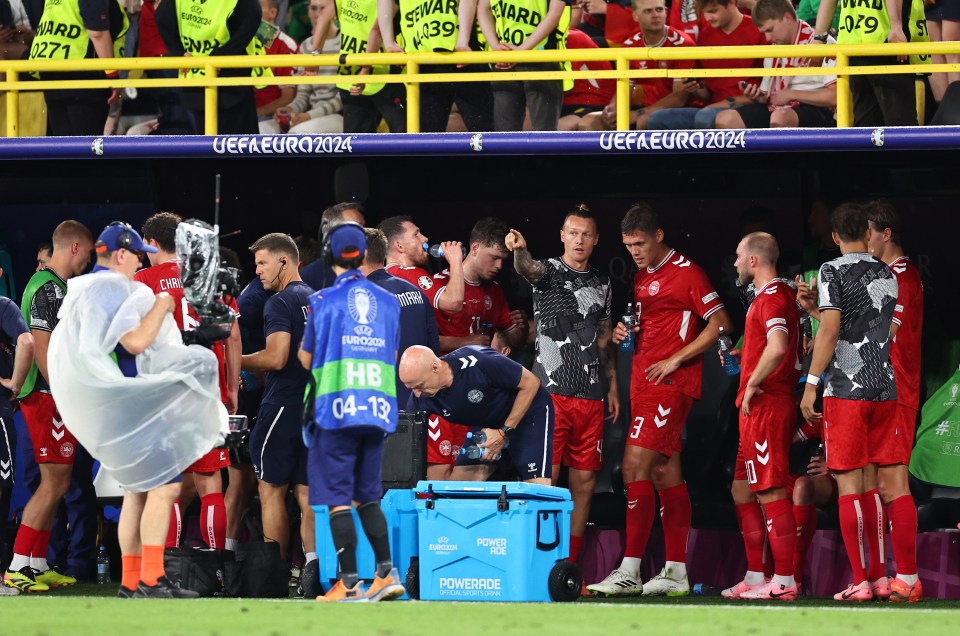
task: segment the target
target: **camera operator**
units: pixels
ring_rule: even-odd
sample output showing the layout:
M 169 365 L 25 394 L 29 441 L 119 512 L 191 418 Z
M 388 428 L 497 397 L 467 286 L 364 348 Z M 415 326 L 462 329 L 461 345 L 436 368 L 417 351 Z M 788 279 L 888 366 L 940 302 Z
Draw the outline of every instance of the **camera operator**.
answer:
M 221 550 L 225 548 L 227 514 L 224 501 L 221 469 L 230 466 L 229 454 L 225 448 L 215 448 L 184 471 L 184 475 L 193 475 L 193 480 L 185 478 L 180 496 L 173 508 L 167 547 L 178 546 L 182 523 L 181 511 L 196 492 L 201 498 L 201 534 L 208 547 Z M 156 293 L 167 292 L 173 297 L 175 304 L 173 315 L 180 330 L 186 334 L 201 324 L 200 318 L 186 299 L 183 289 L 177 257 L 175 240 L 177 227 L 182 220 L 179 215 L 168 212 L 160 212 L 147 219 L 142 228 L 144 242 L 157 249 L 156 253 L 147 253 L 151 266 L 138 272 L 134 280 L 144 283 Z M 221 399 L 231 415 L 237 410 L 241 348 L 239 326 L 234 322 L 228 339 L 215 342 L 209 347 L 218 357 Z M 237 312 L 236 301 L 230 298 L 230 307 Z

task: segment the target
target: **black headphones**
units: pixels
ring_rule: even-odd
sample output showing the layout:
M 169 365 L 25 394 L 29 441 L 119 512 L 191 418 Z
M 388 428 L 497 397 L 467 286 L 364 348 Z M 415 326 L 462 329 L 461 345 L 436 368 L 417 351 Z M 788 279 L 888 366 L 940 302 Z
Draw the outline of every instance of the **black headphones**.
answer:
M 331 240 L 334 233 L 343 227 L 352 226 L 358 228 L 363 231 L 363 226 L 355 222 L 349 221 L 327 226 L 327 232 L 324 236 L 322 248 L 322 258 L 326 267 L 332 267 L 334 259 L 331 244 Z
M 127 222 L 114 221 L 104 228 L 104 231 L 114 227 L 119 227 L 123 229 L 116 240 L 117 247 L 123 249 L 130 250 L 135 241 L 133 229 Z M 102 253 L 108 251 L 106 243 L 102 241 L 98 241 L 95 247 L 95 252 Z

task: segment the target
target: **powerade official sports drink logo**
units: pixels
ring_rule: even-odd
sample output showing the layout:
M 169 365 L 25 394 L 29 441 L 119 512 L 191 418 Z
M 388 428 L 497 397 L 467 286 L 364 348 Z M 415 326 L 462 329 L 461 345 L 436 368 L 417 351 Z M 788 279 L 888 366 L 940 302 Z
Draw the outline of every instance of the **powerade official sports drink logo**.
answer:
M 439 596 L 462 597 L 500 597 L 502 593 L 502 581 L 498 578 L 446 577 L 440 577 L 439 582 Z

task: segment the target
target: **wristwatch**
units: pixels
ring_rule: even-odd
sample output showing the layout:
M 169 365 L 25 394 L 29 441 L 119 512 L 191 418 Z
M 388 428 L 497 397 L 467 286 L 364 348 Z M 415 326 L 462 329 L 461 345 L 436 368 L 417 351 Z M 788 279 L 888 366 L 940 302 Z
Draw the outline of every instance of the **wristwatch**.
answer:
M 499 429 L 504 436 L 505 440 L 509 442 L 512 437 L 516 431 L 516 427 L 511 427 L 504 425 Z
M 812 39 L 819 42 L 826 44 L 828 40 L 829 34 L 827 33 L 823 33 L 821 34 L 817 34 L 813 35 Z

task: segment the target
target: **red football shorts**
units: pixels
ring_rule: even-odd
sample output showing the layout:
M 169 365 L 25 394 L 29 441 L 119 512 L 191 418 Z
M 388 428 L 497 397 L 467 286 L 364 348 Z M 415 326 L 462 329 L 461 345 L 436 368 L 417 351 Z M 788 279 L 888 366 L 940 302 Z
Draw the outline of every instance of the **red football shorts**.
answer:
M 604 431 L 604 404 L 602 400 L 592 400 L 560 395 L 551 395 L 555 408 L 555 417 L 553 447 L 553 464 L 558 465 L 562 464 L 570 468 L 587 471 L 598 471 L 602 464 L 602 443 Z
M 35 460 L 38 464 L 47 463 L 73 465 L 77 441 L 64 425 L 53 398 L 49 393 L 34 392 L 21 401 L 20 405 L 33 448 Z
M 885 465 L 898 463 L 898 449 L 896 437 L 897 405 L 895 401 L 876 402 L 825 397 L 823 401 L 823 422 L 824 442 L 827 464 L 831 470 L 842 471 L 863 468 L 869 463 Z
M 740 441 L 735 471 L 735 480 L 746 480 L 754 493 L 774 488 L 792 486 L 789 476 L 789 456 L 791 441 L 796 425 L 796 403 L 791 395 L 762 394 L 753 398 L 750 405 L 751 414 L 745 417 L 741 411 L 739 418 Z
M 668 456 L 681 450 L 683 426 L 693 404 L 693 398 L 673 389 L 647 383 L 643 383 L 640 387 L 631 390 L 631 413 L 632 419 L 628 427 L 627 444 L 652 450 Z
M 898 403 L 896 409 L 896 449 L 890 453 L 896 458 L 896 463 L 907 465 L 909 464 L 914 444 L 917 425 L 917 410 L 908 406 Z
M 214 448 L 186 469 L 185 468 L 184 473 L 209 473 L 218 472 L 221 468 L 229 467 L 231 463 L 227 449 L 223 448 Z
M 427 435 L 427 464 L 455 464 L 461 447 L 470 429 L 466 426 L 462 426 L 451 423 L 439 415 L 429 414 L 427 422 L 428 426 Z

